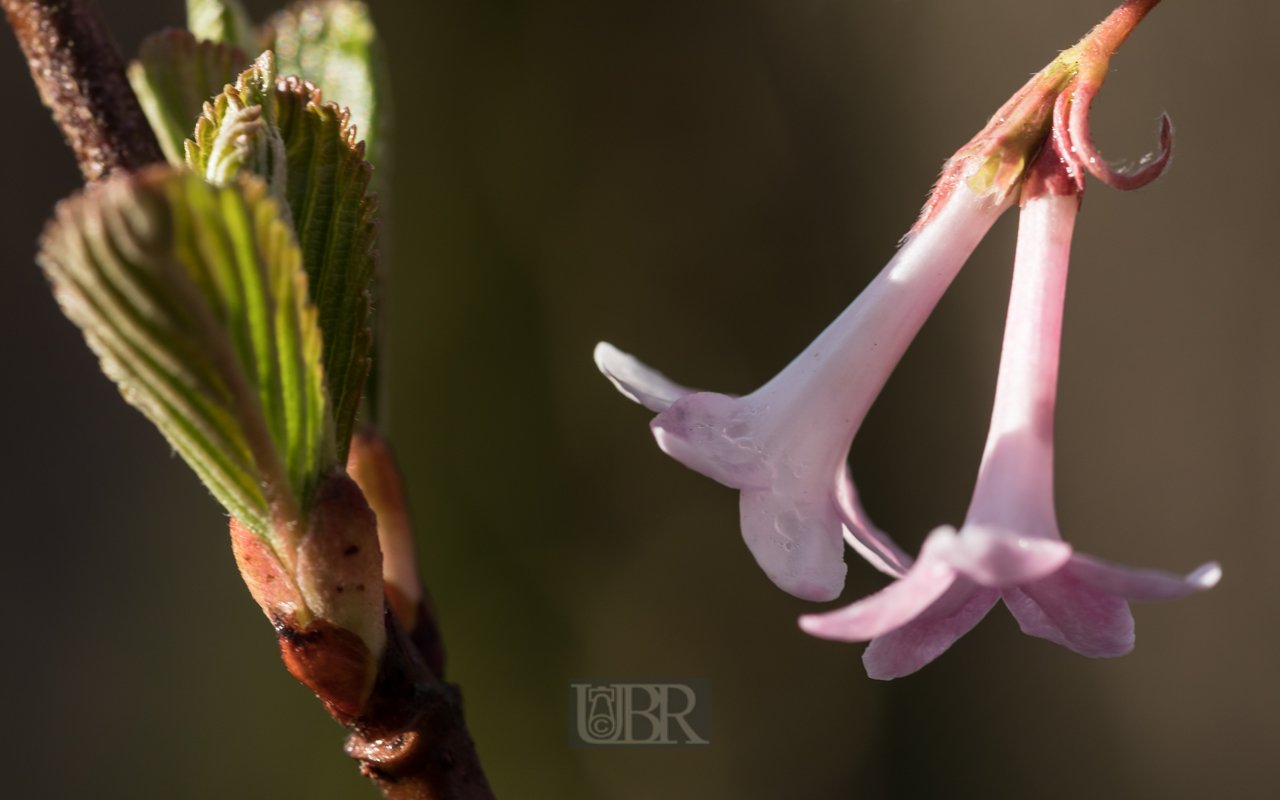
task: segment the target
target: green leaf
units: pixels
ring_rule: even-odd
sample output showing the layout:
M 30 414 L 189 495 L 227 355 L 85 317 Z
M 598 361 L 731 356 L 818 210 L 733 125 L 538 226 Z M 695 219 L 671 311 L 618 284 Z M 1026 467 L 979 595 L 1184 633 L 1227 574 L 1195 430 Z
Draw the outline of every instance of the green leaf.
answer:
M 232 45 L 209 41 L 198 41 L 189 32 L 176 29 L 166 29 L 147 38 L 141 46 L 138 59 L 131 63 L 128 70 L 129 79 L 168 160 L 176 165 L 184 162 L 183 142 L 191 135 L 205 102 L 215 97 L 249 65 L 244 51 Z
M 65 314 L 77 325 L 126 400 L 140 409 L 161 431 L 229 512 L 291 563 L 313 488 L 337 462 L 321 364 L 321 338 L 297 244 L 262 181 L 249 176 L 227 188 L 213 187 L 187 170 L 159 165 L 88 189 L 61 203 L 42 237 L 39 261 Z
M 367 146 L 367 160 L 375 167 L 369 189 L 379 195 L 384 218 L 388 206 L 390 183 L 387 179 L 393 172 L 392 111 L 386 59 L 367 5 L 353 0 L 303 0 L 276 14 L 262 26 L 262 45 L 276 51 L 280 75 L 297 75 L 321 88 L 326 99 L 350 109 L 352 123 Z M 377 374 L 386 368 L 379 349 L 379 337 L 374 338 L 370 372 L 364 389 L 368 395 L 365 411 L 374 420 L 383 401 L 378 396 L 386 375 Z M 381 278 L 371 284 L 375 306 L 386 307 L 385 299 L 378 297 L 382 282 Z M 382 237 L 385 246 L 388 232 L 383 228 Z
M 224 43 L 241 47 L 247 53 L 258 53 L 257 40 L 250 17 L 239 0 L 187 0 L 186 5 L 187 10 L 188 28 L 198 39 Z
M 365 379 L 368 373 L 372 334 L 369 328 L 370 300 L 368 289 L 376 270 L 378 232 L 375 217 L 377 198 L 368 192 L 371 170 L 346 114 L 330 103 L 319 105 L 320 93 L 301 81 L 286 78 L 279 93 L 279 122 L 288 157 L 287 195 L 325 340 L 325 370 L 329 380 L 340 459 L 345 460 Z
M 364 383 L 369 370 L 372 335 L 369 329 L 370 301 L 368 291 L 377 263 L 376 197 L 368 192 L 371 173 L 362 142 L 357 142 L 347 113 L 331 103 L 322 103 L 319 89 L 294 77 L 276 81 L 271 51 L 266 51 L 240 79 L 209 106 L 187 148 L 188 165 L 212 179 L 227 180 L 237 167 L 266 176 L 274 192 L 280 195 L 279 161 L 262 155 L 276 136 L 283 144 L 285 155 L 283 190 L 292 217 L 324 339 L 324 364 L 333 411 L 338 458 L 345 460 Z M 234 151 L 233 143 L 243 144 L 244 151 Z M 256 103 L 262 111 L 249 112 Z
M 221 187 L 234 182 L 241 170 L 245 169 L 263 178 L 274 196 L 286 203 L 285 190 L 287 179 L 285 145 L 277 123 L 276 80 L 273 54 L 267 50 L 235 82 L 206 104 L 190 140 L 185 141 L 186 163 L 209 182 Z M 290 210 L 287 204 L 280 209 L 288 216 Z
M 384 141 L 390 129 L 390 101 L 384 58 L 368 8 L 364 3 L 353 0 L 304 0 L 278 13 L 262 26 L 263 46 L 276 52 L 281 75 L 296 75 L 322 89 L 327 99 L 350 110 L 351 121 L 368 147 L 369 160 L 375 167 L 384 168 L 387 151 Z

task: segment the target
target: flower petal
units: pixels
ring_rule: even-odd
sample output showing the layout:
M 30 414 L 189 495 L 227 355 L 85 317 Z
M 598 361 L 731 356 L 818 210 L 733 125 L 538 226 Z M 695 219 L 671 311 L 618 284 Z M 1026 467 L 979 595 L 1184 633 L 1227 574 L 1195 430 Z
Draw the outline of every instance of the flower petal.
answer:
M 1017 587 L 1007 587 L 1001 591 L 1001 596 L 1015 618 L 1024 634 L 1045 639 L 1065 647 L 1069 647 L 1067 639 L 1060 629 L 1053 623 L 1039 606 Z
M 1087 585 L 1104 592 L 1131 600 L 1167 600 L 1181 597 L 1193 592 L 1206 590 L 1216 585 L 1221 578 L 1221 566 L 1216 562 L 1208 562 L 1185 577 L 1160 570 L 1127 567 L 1090 556 L 1078 554 L 1072 558 L 1067 567 L 1071 574 Z
M 804 600 L 828 601 L 838 597 L 843 588 L 847 569 L 843 560 L 844 552 L 841 521 L 829 497 L 821 491 L 812 492 L 813 500 L 806 499 L 802 492 L 771 487 L 763 490 L 742 492 L 740 498 L 740 519 L 743 538 L 766 575 L 783 590 Z
M 599 342 L 595 348 L 594 359 L 599 369 L 615 386 L 625 396 L 655 412 L 666 411 L 677 399 L 695 391 L 673 382 L 660 373 L 644 364 L 637 359 L 606 342 Z
M 936 557 L 935 551 L 939 543 L 955 537 L 954 529 L 943 527 L 932 532 L 922 548 L 921 557 L 905 576 L 880 591 L 846 607 L 826 613 L 801 616 L 799 626 L 807 633 L 822 638 L 849 641 L 867 641 L 907 624 L 923 612 L 948 590 L 956 579 L 955 571 Z
M 963 527 L 959 536 L 941 545 L 937 555 L 955 569 L 980 584 L 995 588 L 1012 586 L 1034 581 L 1057 571 L 1071 558 L 1072 546 L 1060 540 L 1025 536 L 992 526 L 970 524 Z
M 863 661 L 869 677 L 881 680 L 889 680 L 914 673 L 946 651 L 956 640 L 974 627 L 993 606 L 1000 596 L 997 590 L 980 586 L 963 577 L 958 577 L 948 590 L 915 619 L 896 629 L 875 638 L 864 652 Z
M 873 525 L 861 505 L 846 461 L 836 479 L 834 499 L 844 525 L 844 538 L 854 550 L 877 569 L 895 578 L 902 578 L 912 566 L 913 560 L 904 552 L 884 533 Z
M 1063 569 L 1047 577 L 1018 587 L 1007 588 L 1001 593 L 1024 633 L 1053 641 L 1087 657 L 1115 657 L 1128 653 L 1134 647 L 1134 623 L 1126 601 L 1122 598 L 1085 584 L 1068 569 Z
M 698 392 L 679 398 L 651 421 L 650 427 L 661 450 L 689 468 L 732 488 L 761 490 L 769 488 L 773 482 L 776 467 L 766 459 L 762 444 L 757 441 L 758 432 L 752 409 L 742 399 L 716 393 Z

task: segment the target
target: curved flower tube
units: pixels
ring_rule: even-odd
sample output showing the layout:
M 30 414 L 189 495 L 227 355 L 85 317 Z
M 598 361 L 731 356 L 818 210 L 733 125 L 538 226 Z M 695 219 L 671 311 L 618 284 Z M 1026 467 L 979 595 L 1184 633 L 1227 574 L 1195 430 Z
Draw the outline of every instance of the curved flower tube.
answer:
M 1001 597 L 1027 634 L 1048 639 L 1089 657 L 1116 657 L 1133 649 L 1133 620 L 1126 601 L 1171 599 L 1216 585 L 1222 570 L 1211 561 L 1185 577 L 1157 571 L 1128 568 L 1074 552 L 1059 534 L 1053 498 L 1053 426 L 1061 330 L 1071 235 L 1079 204 L 1078 187 L 1053 142 L 1045 147 L 1024 189 L 1012 289 L 991 425 L 974 495 L 962 530 L 941 527 L 929 535 L 919 559 L 905 576 L 880 592 L 840 610 L 800 618 L 801 628 L 818 637 L 849 641 L 872 641 L 863 658 L 871 678 L 890 679 L 913 673 L 938 656 L 980 620 Z
M 865 519 L 845 462 L 853 437 L 896 364 L 974 248 L 1010 202 L 981 197 L 963 185 L 951 194 L 930 223 L 915 233 L 867 288 L 810 346 L 764 386 L 741 398 L 683 388 L 605 342 L 596 347 L 596 364 L 625 395 L 659 413 L 650 426 L 662 450 L 689 467 L 741 492 L 740 513 L 743 537 L 763 570 L 781 589 L 807 600 L 830 600 L 839 594 L 844 584 L 843 541 L 845 537 L 878 568 L 893 576 L 903 575 L 911 560 Z

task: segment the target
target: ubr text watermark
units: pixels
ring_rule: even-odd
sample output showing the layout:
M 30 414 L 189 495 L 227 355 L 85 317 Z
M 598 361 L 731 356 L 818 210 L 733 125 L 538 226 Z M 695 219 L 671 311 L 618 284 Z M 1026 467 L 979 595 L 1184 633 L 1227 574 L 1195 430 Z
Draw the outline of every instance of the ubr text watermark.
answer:
M 711 688 L 709 680 L 686 680 L 682 681 L 575 681 L 569 685 L 569 740 L 571 748 L 642 747 L 708 747 L 711 742 Z

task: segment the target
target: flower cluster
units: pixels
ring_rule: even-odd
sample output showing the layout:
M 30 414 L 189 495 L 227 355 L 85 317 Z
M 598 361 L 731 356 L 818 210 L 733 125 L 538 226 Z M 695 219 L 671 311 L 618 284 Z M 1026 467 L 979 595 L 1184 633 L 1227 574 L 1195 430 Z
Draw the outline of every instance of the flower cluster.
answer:
M 840 316 L 803 352 L 766 385 L 743 397 L 696 391 L 676 384 L 605 342 L 596 347 L 596 364 L 623 394 L 658 413 L 650 425 L 661 449 L 689 467 L 739 491 L 742 535 L 762 569 L 780 588 L 802 599 L 821 601 L 836 598 L 845 584 L 844 542 L 894 580 L 886 589 L 842 609 L 801 618 L 801 628 L 817 637 L 871 643 L 863 658 L 870 676 L 885 679 L 911 674 L 938 656 L 1003 599 L 1026 632 L 1092 657 L 1119 656 L 1133 648 L 1133 621 L 1126 601 L 1170 599 L 1215 585 L 1221 573 L 1215 562 L 1184 576 L 1125 567 L 1075 552 L 1060 536 L 1053 501 L 1053 426 L 1060 338 L 1070 242 L 1087 172 L 1118 190 L 1138 189 L 1160 175 L 1169 162 L 1172 132 L 1168 117 L 1162 118 L 1160 153 L 1130 174 L 1111 169 L 1096 150 L 1089 133 L 1089 109 L 1118 47 L 1159 0 L 1127 0 L 1088 35 L 1035 76 L 1000 109 L 984 129 L 949 160 L 925 210 L 893 259 Z M 941 296 L 995 220 L 1017 201 L 1021 207 L 1014 275 L 991 425 L 970 510 L 960 531 L 944 525 L 930 534 L 915 562 L 870 522 L 860 505 L 847 465 L 848 448 L 875 398 Z

